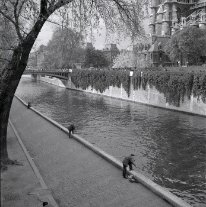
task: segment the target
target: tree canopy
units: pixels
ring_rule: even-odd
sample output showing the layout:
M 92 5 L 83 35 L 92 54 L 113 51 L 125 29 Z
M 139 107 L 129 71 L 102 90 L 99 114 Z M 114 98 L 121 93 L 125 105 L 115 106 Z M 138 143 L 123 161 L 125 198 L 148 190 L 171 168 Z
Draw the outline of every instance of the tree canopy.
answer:
M 42 63 L 42 67 L 47 68 L 56 68 L 71 67 L 75 63 L 79 63 L 83 62 L 84 57 L 83 42 L 82 40 L 83 38 L 80 33 L 76 32 L 69 28 L 65 28 L 61 29 L 62 28 L 57 28 L 54 32 L 52 38 L 45 49 L 45 57 Z
M 201 58 L 206 55 L 206 29 L 202 29 L 191 26 L 177 32 L 173 35 L 164 48 L 164 50 L 171 60 L 175 62 L 180 61 L 181 57 L 187 57 L 188 60 L 190 65 L 197 64 L 201 62 Z
M 85 54 L 84 65 L 86 67 L 94 67 L 98 68 L 105 67 L 109 66 L 110 63 L 109 62 L 106 58 L 104 54 L 103 55 L 103 51 L 97 50 L 96 50 L 93 48 L 89 48 L 85 50 Z
M 134 55 L 132 51 L 123 51 L 115 58 L 113 68 L 134 68 L 136 66 L 135 63 L 135 59 Z
M 32 48 L 38 35 L 46 21 L 56 21 L 54 14 L 58 14 L 63 7 L 64 20 L 66 15 L 67 19 L 66 24 L 72 20 L 71 22 L 76 31 L 80 32 L 88 27 L 88 25 L 92 25 L 92 27 L 98 27 L 101 18 L 104 20 L 107 31 L 117 31 L 126 33 L 134 38 L 137 35 L 141 34 L 140 22 L 143 16 L 143 4 L 147 4 L 149 0 L 69 0 L 0 0 L 0 19 L 6 19 L 6 25 L 12 26 L 10 31 L 14 31 L 14 39 L 12 39 L 12 47 L 8 48 L 4 48 L 3 53 L 6 51 L 11 50 L 7 63 L 1 65 L 0 76 L 0 143 L 1 149 L 0 153 L 1 163 L 8 163 L 9 161 L 7 149 L 7 128 L 10 109 L 15 92 L 24 71 L 27 65 L 29 55 Z
M 109 0 L 105 1 L 101 0 L 35 0 L 2 0 L 0 3 L 0 14 L 7 19 L 12 23 L 18 36 L 19 41 L 23 41 L 40 18 L 53 22 L 58 22 L 57 15 L 61 16 L 59 24 L 64 27 L 65 25 L 68 26 L 68 22 L 74 28 L 78 30 L 84 30 L 88 25 L 92 25 L 94 27 L 98 27 L 99 22 L 100 18 L 104 20 L 106 27 L 109 31 L 114 31 L 126 32 L 132 35 L 136 35 L 141 33 L 140 22 L 143 16 L 142 5 L 146 4 L 146 0 L 142 1 L 138 0 Z

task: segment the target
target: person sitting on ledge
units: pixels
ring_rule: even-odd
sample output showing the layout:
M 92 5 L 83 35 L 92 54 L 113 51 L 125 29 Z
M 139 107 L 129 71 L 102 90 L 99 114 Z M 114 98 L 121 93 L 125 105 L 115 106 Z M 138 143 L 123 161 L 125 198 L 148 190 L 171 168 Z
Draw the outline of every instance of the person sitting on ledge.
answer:
M 72 123 L 68 128 L 69 132 L 69 138 L 71 138 L 71 133 L 74 134 L 75 127 Z
M 28 102 L 27 108 L 30 109 L 31 105 L 31 102 Z
M 135 162 L 134 158 L 134 154 L 132 154 L 129 156 L 124 158 L 123 163 L 122 161 L 123 165 L 123 177 L 126 178 L 128 177 L 127 167 L 129 166 L 129 169 L 130 171 L 133 170 L 132 164 L 133 165 L 136 167 L 135 163 L 133 162 Z
M 48 202 L 43 202 L 43 206 L 47 206 L 48 204 Z

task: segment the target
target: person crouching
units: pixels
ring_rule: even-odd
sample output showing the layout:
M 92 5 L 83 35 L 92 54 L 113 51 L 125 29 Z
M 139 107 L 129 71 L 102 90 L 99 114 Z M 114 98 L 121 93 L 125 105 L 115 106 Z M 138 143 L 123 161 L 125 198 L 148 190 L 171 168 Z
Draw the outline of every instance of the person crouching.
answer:
M 134 154 L 132 154 L 129 156 L 124 158 L 123 163 L 122 161 L 123 165 L 123 176 L 124 178 L 128 178 L 127 166 L 128 167 L 129 165 L 129 169 L 130 171 L 133 170 L 133 164 L 136 168 L 135 162 L 134 164 L 135 161 L 134 158 Z

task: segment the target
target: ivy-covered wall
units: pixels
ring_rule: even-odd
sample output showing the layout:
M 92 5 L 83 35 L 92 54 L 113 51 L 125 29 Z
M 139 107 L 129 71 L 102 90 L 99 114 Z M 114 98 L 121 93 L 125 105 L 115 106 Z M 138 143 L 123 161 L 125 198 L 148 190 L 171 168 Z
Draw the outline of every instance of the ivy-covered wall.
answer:
M 102 93 L 111 86 L 115 86 L 120 87 L 122 83 L 125 90 L 126 91 L 128 91 L 129 85 L 129 71 L 119 70 L 120 71 L 114 70 L 74 70 L 71 75 L 71 80 L 77 88 L 81 88 L 84 90 L 85 90 L 90 86 L 96 90 L 101 92 Z
M 81 89 L 85 90 L 89 88 L 95 89 L 98 92 L 103 93 L 111 87 L 111 86 L 120 88 L 122 86 L 126 92 L 129 100 L 131 100 L 131 93 L 135 92 L 144 90 L 146 94 L 148 87 L 153 88 L 159 92 L 157 93 L 163 94 L 166 104 L 171 106 L 180 107 L 184 102 L 189 100 L 194 97 L 202 102 L 206 106 L 206 71 L 202 71 L 200 70 L 195 72 L 179 71 L 145 71 L 141 73 L 140 71 L 135 71 L 131 79 L 129 75 L 129 71 L 123 70 L 74 70 L 71 76 L 71 80 L 75 87 Z M 206 111 L 206 107 L 203 113 L 203 115 Z M 138 93 L 135 94 L 138 96 Z
M 183 102 L 186 97 L 190 99 L 192 94 L 195 97 L 201 98 L 204 103 L 206 103 L 206 71 L 204 72 L 174 72 L 168 71 L 170 72 L 164 71 L 152 71 L 148 72 L 144 72 L 142 77 L 141 79 L 138 75 L 134 77 L 135 81 L 134 82 L 134 89 L 138 89 L 141 85 L 144 89 L 148 83 L 151 87 L 155 87 L 160 93 L 163 93 L 166 98 L 166 102 L 177 107 L 180 106 L 180 103 Z

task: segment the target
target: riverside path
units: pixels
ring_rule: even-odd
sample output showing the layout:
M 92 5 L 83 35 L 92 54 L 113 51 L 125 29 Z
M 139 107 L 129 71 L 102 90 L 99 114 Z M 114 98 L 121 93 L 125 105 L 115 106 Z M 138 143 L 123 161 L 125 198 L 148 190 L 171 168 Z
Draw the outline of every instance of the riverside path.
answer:
M 64 207 L 68 206 L 72 207 L 76 206 L 81 207 L 102 207 L 100 206 L 109 207 L 134 207 L 142 206 L 147 207 L 166 207 L 171 205 L 160 197 L 139 183 L 130 183 L 127 179 L 123 179 L 121 171 L 113 165 L 74 139 L 69 139 L 68 134 L 61 130 L 45 119 L 40 116 L 32 110 L 27 109 L 17 98 L 14 98 L 10 115 L 10 119 L 34 161 L 49 189 L 51 190 L 54 197 L 59 206 Z

